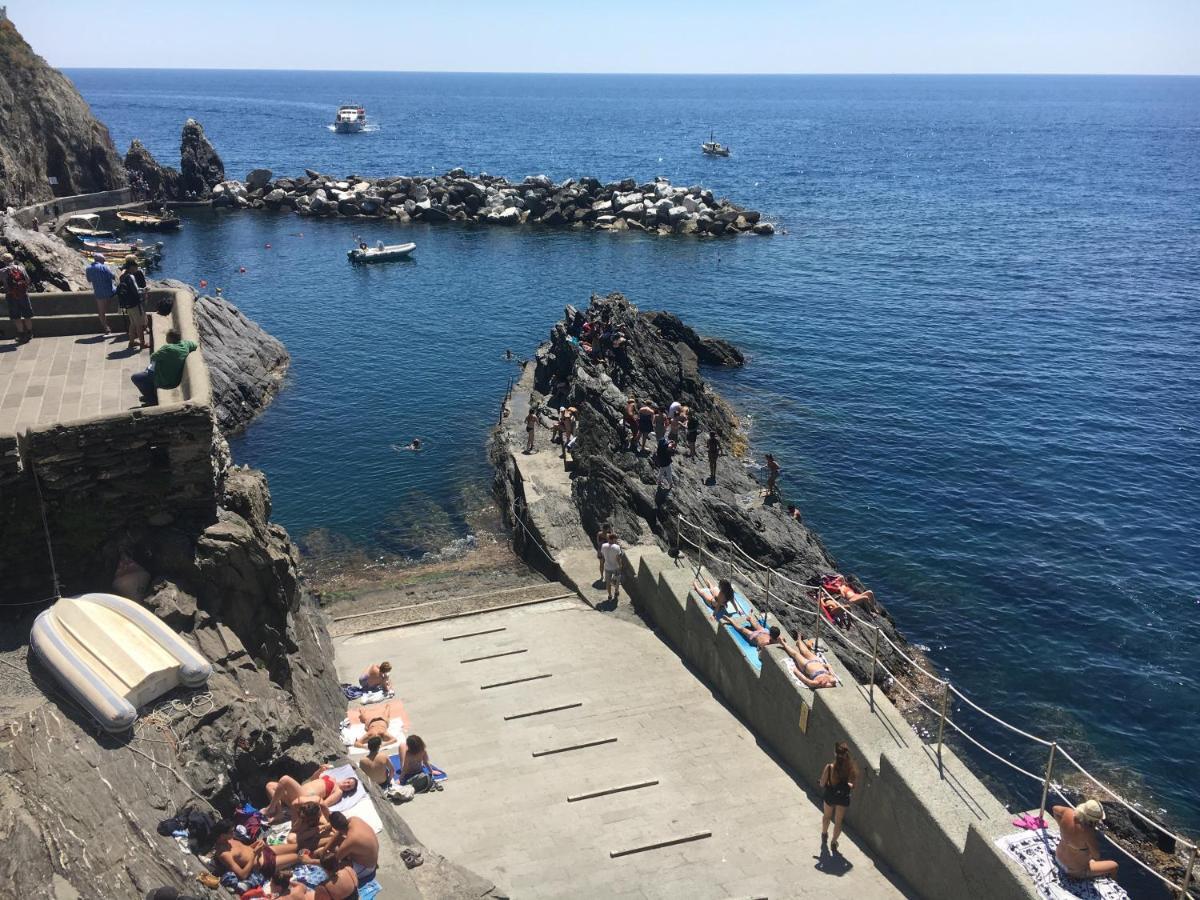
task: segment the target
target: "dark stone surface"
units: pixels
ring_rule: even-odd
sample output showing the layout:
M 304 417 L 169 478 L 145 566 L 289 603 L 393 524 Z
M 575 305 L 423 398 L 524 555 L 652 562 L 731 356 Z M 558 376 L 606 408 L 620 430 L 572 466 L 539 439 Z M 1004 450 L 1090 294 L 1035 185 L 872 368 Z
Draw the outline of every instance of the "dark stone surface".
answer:
M 183 127 L 181 137 L 181 152 L 180 181 L 181 199 L 206 199 L 211 196 L 212 188 L 225 180 L 225 172 L 223 162 L 205 135 L 202 125 L 194 119 L 189 118 Z
M 139 199 L 156 200 L 181 200 L 180 174 L 176 169 L 160 165 L 140 140 L 134 139 L 124 158 L 124 164 L 129 182 L 134 189 L 135 194 Z
M 702 337 L 672 313 L 660 311 L 643 314 L 665 339 L 686 345 L 694 352 L 701 363 L 727 367 L 741 367 L 745 361 L 743 354 L 729 342 L 718 338 Z

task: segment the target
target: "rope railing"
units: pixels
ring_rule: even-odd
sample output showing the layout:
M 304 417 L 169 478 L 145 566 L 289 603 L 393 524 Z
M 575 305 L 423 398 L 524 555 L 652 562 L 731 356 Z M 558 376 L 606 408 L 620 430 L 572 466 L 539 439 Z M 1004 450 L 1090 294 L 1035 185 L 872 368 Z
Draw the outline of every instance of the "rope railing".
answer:
M 1190 898 L 1198 852 L 1197 845 L 1156 822 L 1083 767 L 1059 743 L 1034 734 L 1007 721 L 978 704 L 946 680 L 909 655 L 878 626 L 865 620 L 821 585 L 804 584 L 753 558 L 734 542 L 715 535 L 683 516 L 679 516 L 679 544 L 697 548 L 696 573 L 707 564 L 714 569 L 725 567 L 732 581 L 736 572 L 740 584 L 750 585 L 765 599 L 764 607 L 769 610 L 773 603 L 815 620 L 814 649 L 818 649 L 822 635 L 823 603 L 835 604 L 865 633 L 872 633 L 873 647 L 867 650 L 834 625 L 824 629 L 827 640 L 832 640 L 871 662 L 870 702 L 874 712 L 874 685 L 879 671 L 937 720 L 937 752 L 939 771 L 946 725 L 982 753 L 1042 786 L 1038 818 L 1044 817 L 1051 791 L 1069 803 L 1060 780 L 1053 780 L 1055 763 L 1061 759 L 1155 833 L 1169 837 L 1189 855 L 1181 884 L 1153 869 L 1119 842 L 1110 841 L 1118 850 L 1172 889 L 1180 900 Z M 1034 773 L 984 744 L 950 717 L 950 697 L 991 722 L 1038 747 L 1050 750 L 1042 775 Z M 937 709 L 877 659 L 880 639 L 913 669 L 941 688 L 941 706 Z M 789 584 L 811 608 L 803 607 L 783 595 L 781 588 Z M 734 563 L 735 558 L 749 564 L 750 571 Z M 693 531 L 694 537 L 683 534 L 685 526 Z M 709 545 L 716 545 L 720 550 L 707 549 Z

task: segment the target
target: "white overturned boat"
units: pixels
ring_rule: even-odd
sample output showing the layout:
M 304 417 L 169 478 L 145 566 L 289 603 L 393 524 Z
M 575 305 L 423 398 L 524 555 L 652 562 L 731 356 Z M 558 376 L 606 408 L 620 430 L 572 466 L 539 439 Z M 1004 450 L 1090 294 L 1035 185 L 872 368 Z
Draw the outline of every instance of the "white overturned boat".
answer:
M 411 242 L 397 245 L 380 245 L 365 248 L 357 247 L 346 252 L 350 261 L 354 263 L 368 263 L 394 260 L 407 258 L 415 250 L 416 244 Z
M 178 686 L 197 687 L 205 683 L 212 672 L 210 663 L 153 614 L 133 601 L 112 594 L 94 593 L 60 599 L 36 618 L 31 634 L 31 645 L 46 668 L 108 732 L 121 732 L 130 728 L 137 721 L 137 709 Z

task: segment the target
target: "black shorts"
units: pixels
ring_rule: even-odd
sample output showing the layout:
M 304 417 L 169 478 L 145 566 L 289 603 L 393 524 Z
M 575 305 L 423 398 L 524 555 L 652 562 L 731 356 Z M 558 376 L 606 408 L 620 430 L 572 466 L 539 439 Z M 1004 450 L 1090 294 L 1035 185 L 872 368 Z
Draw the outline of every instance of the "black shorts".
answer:
M 31 302 L 28 296 L 19 299 L 11 297 L 7 297 L 8 316 L 12 320 L 25 319 L 29 319 L 33 318 L 33 311 Z

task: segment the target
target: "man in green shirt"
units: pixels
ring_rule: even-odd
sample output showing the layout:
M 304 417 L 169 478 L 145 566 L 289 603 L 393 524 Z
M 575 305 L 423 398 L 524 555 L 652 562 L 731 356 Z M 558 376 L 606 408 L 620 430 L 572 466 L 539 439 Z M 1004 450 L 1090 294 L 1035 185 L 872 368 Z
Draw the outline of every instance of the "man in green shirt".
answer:
M 152 353 L 150 364 L 145 370 L 131 375 L 131 379 L 140 392 L 143 402 L 148 405 L 157 405 L 157 389 L 169 390 L 178 387 L 182 379 L 187 356 L 199 347 L 194 341 L 183 341 L 177 329 L 169 329 L 166 338 L 167 342 Z

